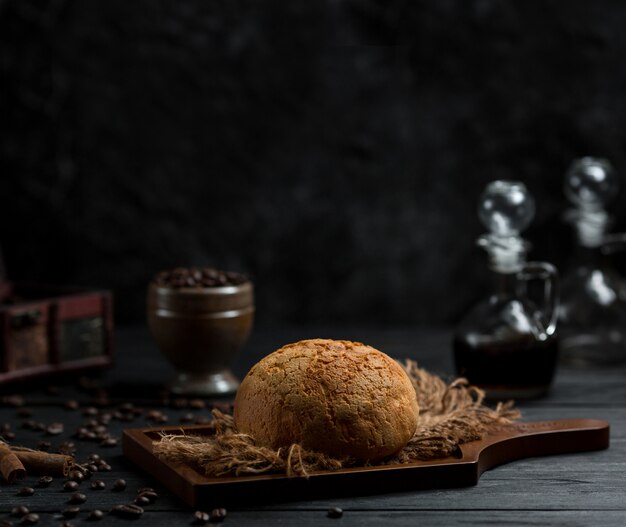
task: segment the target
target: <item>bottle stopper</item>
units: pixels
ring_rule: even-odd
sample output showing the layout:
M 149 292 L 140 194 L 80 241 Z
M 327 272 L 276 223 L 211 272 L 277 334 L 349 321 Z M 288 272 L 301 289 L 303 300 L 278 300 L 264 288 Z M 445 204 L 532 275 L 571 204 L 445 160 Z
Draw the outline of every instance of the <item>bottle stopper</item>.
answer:
M 535 213 L 535 205 L 534 200 L 523 183 L 516 181 L 506 181 L 498 180 L 489 183 L 483 192 L 479 200 L 478 213 L 480 220 L 490 232 L 478 238 L 478 244 L 486 249 L 490 257 L 490 265 L 493 270 L 504 273 L 512 273 L 520 271 L 525 262 L 525 254 L 530 246 L 519 234 L 531 223 Z
M 610 218 L 606 209 L 608 204 L 616 197 L 619 189 L 619 182 L 611 163 L 604 158 L 584 157 L 573 161 L 566 175 L 564 186 L 565 195 L 575 208 L 569 211 L 566 217 L 576 225 L 580 244 L 587 247 L 596 247 L 602 244 Z

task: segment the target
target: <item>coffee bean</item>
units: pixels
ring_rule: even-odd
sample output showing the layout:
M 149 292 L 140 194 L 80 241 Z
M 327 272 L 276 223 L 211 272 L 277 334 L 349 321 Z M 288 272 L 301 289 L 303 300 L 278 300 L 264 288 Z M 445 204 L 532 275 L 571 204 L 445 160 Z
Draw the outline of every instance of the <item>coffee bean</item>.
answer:
M 141 487 L 143 488 L 139 488 L 136 493 L 138 494 L 149 493 L 156 493 L 155 489 L 150 487 Z
M 147 498 L 149 500 L 149 504 L 155 502 L 158 497 L 158 494 L 153 490 L 155 489 L 148 488 L 144 488 L 139 494 L 138 496 Z
M 71 498 L 67 501 L 70 503 L 75 504 L 80 504 L 84 503 L 87 499 L 86 495 L 80 492 L 75 492 L 69 497 Z
M 82 413 L 83 413 L 84 416 L 94 416 L 98 415 L 98 409 L 92 406 L 84 409 Z
M 16 436 L 12 431 L 5 431 L 0 434 L 5 440 L 10 441 L 14 440 Z
M 333 507 L 327 510 L 327 517 L 332 518 L 338 518 L 342 517 L 343 513 L 342 509 L 338 507 Z
M 29 509 L 25 506 L 21 505 L 21 506 L 14 507 L 11 511 L 11 515 L 15 517 L 22 517 L 30 513 Z
M 48 441 L 40 441 L 38 444 L 38 446 L 39 450 L 48 451 L 52 446 L 52 444 Z
M 199 399 L 192 399 L 189 403 L 190 408 L 195 409 L 203 409 L 206 407 L 206 403 L 203 400 Z
M 73 518 L 77 516 L 80 511 L 79 507 L 73 506 L 75 507 L 68 507 L 64 509 L 61 513 L 65 518 Z
M 36 431 L 42 431 L 46 430 L 46 426 L 45 423 L 41 422 L 35 422 L 32 429 Z
M 122 491 L 126 489 L 127 484 L 125 480 L 123 479 L 118 479 L 113 483 L 112 490 L 115 491 Z
M 64 407 L 69 410 L 77 410 L 80 406 L 77 400 L 68 400 L 64 403 Z
M 35 428 L 36 422 L 33 420 L 26 420 L 28 421 L 24 421 L 21 426 L 22 426 L 23 429 L 31 429 L 31 430 Z
M 89 514 L 86 519 L 89 521 L 97 521 L 101 520 L 104 516 L 104 512 L 98 509 L 93 509 Z
M 71 441 L 65 441 L 59 445 L 58 452 L 62 454 L 73 456 L 75 454 L 76 450 L 75 443 Z
M 23 406 L 25 402 L 23 397 L 19 395 L 10 395 L 0 398 L 0 403 L 6 406 L 13 407 L 17 408 Z
M 33 411 L 32 409 L 23 407 L 24 408 L 19 408 L 16 413 L 18 417 L 23 418 L 27 418 L 32 416 L 33 415 Z
M 46 433 L 49 435 L 59 435 L 63 433 L 64 429 L 64 425 L 61 423 L 56 422 L 58 423 L 53 423 L 49 425 L 46 429 Z
M 102 490 L 106 488 L 106 485 L 104 481 L 100 480 L 93 480 L 95 481 L 91 482 L 90 488 L 93 490 Z
M 194 523 L 199 524 L 205 524 L 209 521 L 210 517 L 210 516 L 207 512 L 201 511 L 196 511 L 194 514 Z
M 111 513 L 117 516 L 125 518 L 132 519 L 140 518 L 144 514 L 144 509 L 138 505 L 132 504 L 122 504 L 112 507 Z
M 39 515 L 34 513 L 30 513 L 24 516 L 23 516 L 20 523 L 24 525 L 33 525 L 39 522 Z
M 210 521 L 215 523 L 220 522 L 221 522 L 226 518 L 227 514 L 227 510 L 224 508 L 216 508 L 211 511 L 210 516 Z
M 18 496 L 32 496 L 35 492 L 35 490 L 31 487 L 22 487 L 17 493 Z
M 186 413 L 180 417 L 180 421 L 183 422 L 193 422 L 195 418 L 194 414 L 190 413 Z
M 140 495 L 135 498 L 134 503 L 138 505 L 147 505 L 151 503 L 150 499 L 145 496 L 141 495 Z
M 73 481 L 80 482 L 82 482 L 85 478 L 85 476 L 83 472 L 79 470 L 75 469 L 69 472 L 68 478 Z
M 63 521 L 60 525 L 60 527 L 73 527 L 73 524 L 71 522 L 67 521 Z
M 96 464 L 92 463 L 86 465 L 86 468 L 89 472 L 94 473 L 98 472 L 98 467 Z
M 107 463 L 100 463 L 98 466 L 99 471 L 102 472 L 108 472 L 112 470 L 111 466 Z
M 117 439 L 109 437 L 101 441 L 100 446 L 105 447 L 113 447 L 117 446 L 118 442 Z
M 88 457 L 88 460 L 94 463 L 101 461 L 101 457 L 99 454 L 95 453 L 91 453 Z
M 50 476 L 43 476 L 39 478 L 37 482 L 37 486 L 43 488 L 48 487 L 53 482 L 53 478 Z
M 63 487 L 65 491 L 74 491 L 78 490 L 79 486 L 78 482 L 71 480 L 65 482 Z

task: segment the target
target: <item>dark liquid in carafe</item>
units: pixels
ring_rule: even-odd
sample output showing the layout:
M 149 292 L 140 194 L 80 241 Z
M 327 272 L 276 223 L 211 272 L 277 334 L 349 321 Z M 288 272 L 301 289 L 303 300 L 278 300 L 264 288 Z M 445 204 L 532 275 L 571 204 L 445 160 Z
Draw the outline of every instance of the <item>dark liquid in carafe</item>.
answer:
M 456 338 L 453 343 L 456 368 L 458 373 L 468 379 L 470 383 L 485 389 L 490 399 L 506 397 L 519 398 L 528 398 L 539 397 L 547 392 L 554 375 L 558 353 L 558 340 L 553 337 L 544 342 L 523 335 L 518 338 L 484 345 L 472 345 L 464 339 Z

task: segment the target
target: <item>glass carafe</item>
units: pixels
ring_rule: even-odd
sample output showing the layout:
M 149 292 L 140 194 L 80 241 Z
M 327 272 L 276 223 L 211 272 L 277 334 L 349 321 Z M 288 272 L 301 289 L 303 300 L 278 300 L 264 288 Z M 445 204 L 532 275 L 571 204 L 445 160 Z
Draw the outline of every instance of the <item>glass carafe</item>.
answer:
M 562 358 L 568 364 L 583 366 L 592 364 L 601 365 L 612 365 L 626 362 L 626 292 L 623 278 L 616 272 L 611 263 L 610 254 L 626 249 L 626 234 L 605 234 L 611 221 L 606 207 L 618 193 L 618 180 L 609 162 L 603 159 L 587 157 L 574 161 L 565 178 L 565 194 L 574 206 L 566 215 L 566 219 L 574 225 L 577 239 L 577 248 L 574 264 L 563 278 L 562 301 L 559 311 Z
M 453 343 L 455 364 L 458 373 L 485 390 L 489 398 L 534 398 L 545 394 L 551 385 L 558 357 L 558 341 L 556 332 L 558 293 L 558 275 L 553 265 L 543 262 L 526 262 L 524 258 L 529 245 L 518 235 L 530 222 L 534 214 L 534 202 L 523 184 L 518 182 L 496 181 L 488 185 L 480 199 L 479 216 L 490 232 L 478 239 L 478 243 L 488 251 L 493 277 L 493 289 L 488 297 L 481 301 L 469 312 L 456 329 Z

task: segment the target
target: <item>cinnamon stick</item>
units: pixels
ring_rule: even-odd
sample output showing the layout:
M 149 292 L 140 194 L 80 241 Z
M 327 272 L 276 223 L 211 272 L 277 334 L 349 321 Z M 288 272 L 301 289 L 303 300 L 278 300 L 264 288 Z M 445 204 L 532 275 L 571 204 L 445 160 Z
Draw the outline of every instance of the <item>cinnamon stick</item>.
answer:
M 26 470 L 23 464 L 16 454 L 11 449 L 7 444 L 0 442 L 0 472 L 4 478 L 8 483 L 12 483 L 17 480 L 23 479 L 26 475 Z
M 13 452 L 29 473 L 36 474 L 54 476 L 67 476 L 74 464 L 74 460 L 71 456 L 27 449 L 16 447 Z

